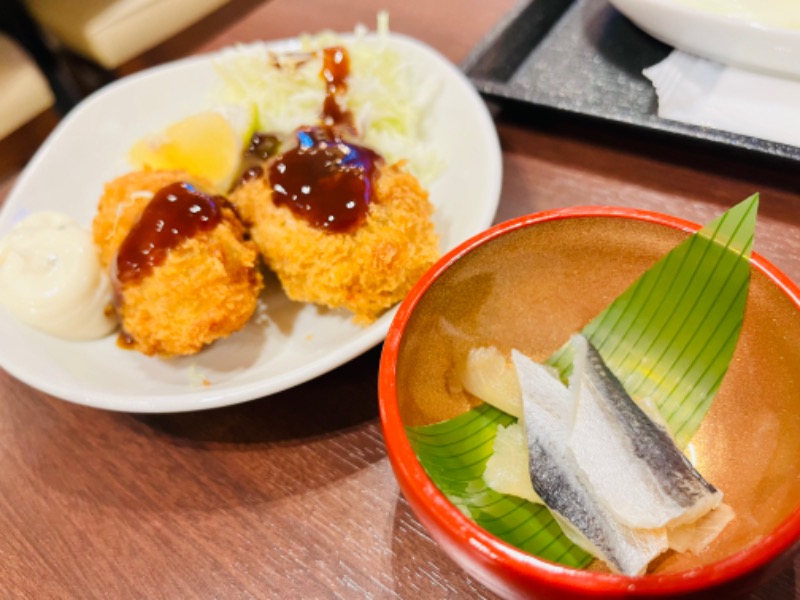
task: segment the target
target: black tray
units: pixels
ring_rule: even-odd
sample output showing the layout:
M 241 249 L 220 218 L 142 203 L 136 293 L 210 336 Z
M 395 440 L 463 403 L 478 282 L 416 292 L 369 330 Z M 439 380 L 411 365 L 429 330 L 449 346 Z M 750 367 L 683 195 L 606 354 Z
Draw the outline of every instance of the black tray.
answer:
M 654 131 L 712 143 L 773 157 L 800 161 L 800 148 L 757 138 L 659 118 L 657 114 L 657 98 L 651 82 L 642 75 L 642 70 L 657 63 L 668 55 L 672 49 L 641 31 L 605 0 L 530 0 L 519 5 L 500 22 L 477 46 L 462 65 L 462 69 L 481 93 L 488 98 L 501 99 L 583 115 Z

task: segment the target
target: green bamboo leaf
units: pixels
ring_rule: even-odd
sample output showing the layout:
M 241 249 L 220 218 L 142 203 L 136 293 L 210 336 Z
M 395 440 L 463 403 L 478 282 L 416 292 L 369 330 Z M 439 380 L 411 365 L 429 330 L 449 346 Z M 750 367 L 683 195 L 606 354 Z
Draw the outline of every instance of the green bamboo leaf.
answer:
M 758 195 L 754 195 L 731 209 L 680 244 L 646 272 L 583 330 L 631 396 L 638 401 L 648 397 L 655 402 L 680 447 L 684 447 L 697 431 L 726 372 L 737 343 L 742 324 L 750 277 L 749 259 L 753 245 Z
M 750 261 L 759 195 L 754 195 L 731 209 L 677 246 L 648 270 L 583 330 L 634 400 L 653 399 L 680 447 L 684 447 L 697 431 L 728 368 L 741 330 L 750 277 Z M 514 418 L 486 404 L 453 419 L 424 427 L 407 428 L 409 439 L 423 467 L 444 494 L 482 527 L 511 544 L 540 557 L 579 568 L 591 562 L 591 556 L 569 542 L 545 506 L 493 492 L 483 481 L 482 475 L 492 450 L 497 426 L 515 422 Z M 567 343 L 548 360 L 566 381 L 572 366 L 571 349 Z
M 564 535 L 546 508 L 523 499 L 497 493 L 486 486 L 482 477 L 486 463 L 491 454 L 498 425 L 508 426 L 517 419 L 487 404 L 482 405 L 455 418 L 428 426 L 407 428 L 408 438 L 423 467 L 442 492 L 457 506 L 484 529 L 522 550 L 549 560 L 578 568 L 588 564 L 593 558 L 577 547 Z M 455 455 L 439 452 L 449 448 L 457 448 L 458 457 L 464 457 L 464 462 L 459 465 Z

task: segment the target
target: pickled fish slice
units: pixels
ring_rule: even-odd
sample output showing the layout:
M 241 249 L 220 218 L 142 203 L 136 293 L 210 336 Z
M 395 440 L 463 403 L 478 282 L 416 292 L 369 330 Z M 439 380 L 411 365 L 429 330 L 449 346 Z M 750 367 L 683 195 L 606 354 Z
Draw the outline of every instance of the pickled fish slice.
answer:
M 691 523 L 721 503 L 722 495 L 696 471 L 665 430 L 657 425 L 637 406 L 605 364 L 597 351 L 583 335 L 576 335 L 570 340 L 574 350 L 574 369 L 569 385 L 575 395 L 575 421 L 568 445 L 582 472 L 602 503 L 623 523 L 631 527 L 649 529 Z
M 522 391 L 524 420 L 530 457 L 530 473 L 535 491 L 555 515 L 572 541 L 606 562 L 613 570 L 629 575 L 643 574 L 650 561 L 668 548 L 666 530 L 638 531 L 621 524 L 609 510 L 598 499 L 582 477 L 567 444 L 572 425 L 574 406 L 570 392 L 541 365 L 514 351 L 512 355 Z
M 735 518 L 735 513 L 732 507 L 723 503 L 700 518 L 696 522 L 677 526 L 673 528 L 669 528 L 667 532 L 670 549 L 680 552 L 689 552 L 698 553 L 705 549 L 727 526 Z

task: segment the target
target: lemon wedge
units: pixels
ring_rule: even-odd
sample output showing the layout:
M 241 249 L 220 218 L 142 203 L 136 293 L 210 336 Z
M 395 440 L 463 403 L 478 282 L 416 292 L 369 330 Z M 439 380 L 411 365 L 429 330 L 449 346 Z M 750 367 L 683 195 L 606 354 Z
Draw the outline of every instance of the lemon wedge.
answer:
M 135 167 L 159 170 L 182 170 L 192 175 L 203 179 L 213 186 L 213 191 L 217 193 L 227 193 L 240 167 L 244 145 L 248 142 L 256 127 L 256 110 L 238 106 L 224 106 L 191 115 L 166 127 L 163 131 L 149 135 L 135 143 L 129 153 L 129 160 Z

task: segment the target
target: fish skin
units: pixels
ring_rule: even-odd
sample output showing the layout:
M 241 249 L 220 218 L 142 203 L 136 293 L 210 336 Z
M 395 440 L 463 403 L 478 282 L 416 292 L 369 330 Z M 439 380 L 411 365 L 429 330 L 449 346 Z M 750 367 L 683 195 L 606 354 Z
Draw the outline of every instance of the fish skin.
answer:
M 667 431 L 652 421 L 631 398 L 615 375 L 610 370 L 597 350 L 586 337 L 579 334 L 571 339 L 576 358 L 571 387 L 580 389 L 579 394 L 596 392 L 600 407 L 615 423 L 624 437 L 623 443 L 634 468 L 644 470 L 640 481 L 642 494 L 651 496 L 654 500 L 644 504 L 655 508 L 648 514 L 635 517 L 625 511 L 616 510 L 634 497 L 630 489 L 624 490 L 610 486 L 605 489 L 596 478 L 592 482 L 605 504 L 628 526 L 650 528 L 676 525 L 693 521 L 722 502 L 722 494 L 699 473 L 675 444 Z M 585 468 L 584 460 L 605 460 L 597 457 L 599 446 L 586 447 L 590 441 L 583 431 L 577 429 L 572 433 L 577 439 L 574 446 L 578 464 L 591 480 L 595 477 L 606 477 L 603 473 Z M 578 444 L 584 444 L 584 455 L 578 449 Z M 574 383 L 574 378 L 581 378 L 580 383 Z M 578 398 L 577 403 L 588 401 Z
M 668 548 L 666 530 L 652 531 L 637 531 L 621 523 L 595 495 L 593 490 L 581 476 L 567 443 L 572 424 L 574 403 L 570 392 L 542 366 L 514 350 L 512 356 L 519 377 L 523 398 L 523 412 L 530 456 L 530 475 L 535 490 L 560 522 L 566 521 L 580 534 L 563 527 L 565 532 L 572 541 L 606 562 L 613 570 L 629 575 L 640 575 L 645 571 L 650 561 Z

